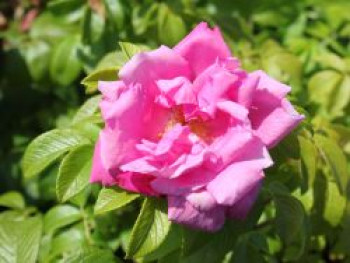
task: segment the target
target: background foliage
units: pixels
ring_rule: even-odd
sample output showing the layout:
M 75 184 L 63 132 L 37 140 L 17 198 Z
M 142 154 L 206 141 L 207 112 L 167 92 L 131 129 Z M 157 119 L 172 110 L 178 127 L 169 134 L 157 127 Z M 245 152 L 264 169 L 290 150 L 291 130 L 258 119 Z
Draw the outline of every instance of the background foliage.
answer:
M 272 0 L 186 0 L 170 1 L 132 0 L 26 0 L 19 1 L 9 0 L 0 2 L 0 117 L 1 121 L 0 132 L 0 262 L 203 262 L 350 262 L 350 194 L 349 173 L 350 139 L 350 1 L 300 0 L 296 1 Z M 243 61 L 243 67 L 250 71 L 261 68 L 273 76 L 293 87 L 290 99 L 307 117 L 303 124 L 271 152 L 277 164 L 266 172 L 267 177 L 257 203 L 245 222 L 229 221 L 222 230 L 214 235 L 190 230 L 168 223 L 164 201 L 144 198 L 115 188 L 102 188 L 88 183 L 93 147 L 102 124 L 98 109 L 97 80 L 112 80 L 116 78 L 116 71 L 134 54 L 144 49 L 156 47 L 161 44 L 172 46 L 182 38 L 194 25 L 203 20 L 220 26 L 235 55 Z

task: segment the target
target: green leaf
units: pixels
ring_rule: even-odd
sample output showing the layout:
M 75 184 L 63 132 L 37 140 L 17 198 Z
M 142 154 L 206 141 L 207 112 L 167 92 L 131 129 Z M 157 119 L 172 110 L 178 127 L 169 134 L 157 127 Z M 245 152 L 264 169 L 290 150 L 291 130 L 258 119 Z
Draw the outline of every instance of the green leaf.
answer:
M 310 96 L 310 100 L 320 105 L 321 107 L 321 113 L 326 112 L 331 118 L 338 117 L 344 115 L 345 108 L 349 105 L 350 101 L 350 77 L 333 70 L 325 70 L 319 72 L 312 76 L 310 80 L 308 85 L 308 89 Z
M 292 196 L 282 192 L 273 190 L 273 199 L 275 203 L 276 209 L 276 228 L 277 232 L 286 245 L 292 243 L 295 239 L 297 235 L 301 230 L 303 226 L 304 222 L 305 214 L 303 207 L 297 199 Z
M 60 42 L 68 35 L 75 34 L 79 33 L 79 27 L 76 23 L 71 23 L 71 21 L 67 21 L 67 17 L 60 16 L 56 16 L 50 12 L 44 12 L 34 20 L 29 33 L 31 39 L 41 39 L 50 43 L 54 44 Z
M 99 107 L 99 103 L 101 99 L 101 97 L 102 96 L 98 95 L 90 98 L 80 107 L 76 113 L 73 118 L 72 123 L 73 124 L 83 121 L 90 118 L 92 116 L 98 111 Z
M 98 124 L 102 124 L 103 122 L 100 115 L 95 115 L 90 117 L 85 120 L 72 125 L 71 128 L 75 130 L 88 139 L 93 143 L 97 142 L 101 128 Z
M 324 52 L 322 55 L 317 58 L 322 67 L 330 69 L 335 69 L 341 72 L 346 71 L 346 65 L 345 60 L 342 60 L 342 58 L 333 53 L 328 52 Z
M 79 224 L 75 225 L 72 227 L 56 236 L 55 237 L 52 241 L 51 252 L 50 250 L 50 255 L 49 255 L 52 259 L 60 255 L 65 254 L 65 255 L 76 252 L 83 248 L 84 244 L 86 244 L 86 241 L 84 233 L 84 227 L 83 222 Z M 50 262 L 54 260 L 49 260 L 49 262 Z
M 122 1 L 118 0 L 104 0 L 104 1 L 108 16 L 114 23 L 115 27 L 119 30 L 123 30 L 125 17 L 125 11 L 126 11 L 122 3 Z
M 324 214 L 323 215 L 326 221 L 330 223 L 330 225 L 334 227 L 338 226 L 342 219 L 345 211 L 346 205 L 346 198 L 340 194 L 339 190 L 337 186 L 334 182 L 329 182 L 328 180 L 327 185 L 328 183 L 326 194 L 326 198 L 324 210 Z
M 89 263 L 94 263 L 98 262 L 109 263 L 121 263 L 121 261 L 115 257 L 112 250 L 106 249 L 102 249 L 95 247 L 84 247 L 77 253 L 75 253 L 65 259 L 65 263 L 82 263 L 80 262 Z
M 137 258 L 142 257 L 152 252 L 158 248 L 163 242 L 166 238 L 169 232 L 170 228 L 170 223 L 167 216 L 166 209 L 166 203 L 161 200 L 147 198 L 144 202 L 142 208 L 134 226 L 131 235 L 126 254 L 127 254 L 127 258 Z
M 183 230 L 183 241 L 181 257 L 181 263 L 195 263 L 199 262 L 203 263 L 222 262 L 229 251 L 231 251 L 240 235 L 249 231 L 254 227 L 261 216 L 266 204 L 265 198 L 259 198 L 255 204 L 252 210 L 244 221 L 236 221 L 228 220 L 222 229 L 214 234 L 185 228 Z
M 56 184 L 56 190 L 58 199 L 62 202 L 64 202 L 81 192 L 89 183 L 89 180 L 91 171 L 93 152 L 93 147 L 90 145 L 84 145 L 74 149 L 69 153 L 65 156 L 60 166 Z
M 22 167 L 25 178 L 30 178 L 37 175 L 41 172 L 66 152 L 75 147 L 78 146 L 91 143 L 88 140 L 78 133 L 72 130 L 66 129 L 59 130 L 57 129 L 45 133 L 36 138 L 30 143 L 25 152 L 22 162 Z
M 341 148 L 337 144 L 336 142 L 328 138 L 321 135 L 315 134 L 314 138 L 320 152 L 321 156 L 328 166 L 338 186 L 340 193 L 344 195 L 346 187 L 348 181 L 347 162 L 346 158 Z
M 146 256 L 142 258 L 147 262 L 155 260 L 160 259 L 171 253 L 177 249 L 180 249 L 182 241 L 182 231 L 181 226 L 175 224 L 171 224 L 169 232 L 166 238 L 159 247 L 152 252 L 146 255 Z
M 46 42 L 42 41 L 34 41 L 29 43 L 29 44 L 26 48 L 25 53 L 26 63 L 27 63 L 30 74 L 34 81 L 38 81 L 36 82 L 42 81 L 47 77 L 49 72 L 48 72 L 51 53 L 51 48 Z
M 25 206 L 25 201 L 22 195 L 18 192 L 12 191 L 10 191 L 0 195 L 0 206 L 17 209 L 23 209 Z
M 39 247 L 42 230 L 42 220 L 40 216 L 36 216 L 22 221 L 10 221 L 5 218 L 0 218 L 0 262 L 9 263 L 17 262 L 36 263 Z
M 82 215 L 79 210 L 78 208 L 68 205 L 59 205 L 52 208 L 45 214 L 44 219 L 44 232 L 49 234 L 53 234 L 54 232 L 60 228 L 67 226 L 76 222 L 82 219 Z
M 158 37 L 161 42 L 167 45 L 172 46 L 179 42 L 187 33 L 186 26 L 184 22 L 181 17 L 170 10 L 166 4 L 160 4 L 158 11 L 158 19 L 157 23 L 158 25 Z
M 248 233 L 241 235 L 238 240 L 235 246 L 234 251 L 233 259 L 229 262 L 235 263 L 246 262 L 265 262 L 262 251 L 268 250 L 267 241 L 265 236 L 260 233 L 256 232 L 248 232 Z
M 131 193 L 121 189 L 117 188 L 113 187 L 115 188 L 103 188 L 100 192 L 97 199 L 94 209 L 95 214 L 100 214 L 105 213 L 112 210 L 118 209 L 126 205 L 139 197 L 139 195 L 135 193 Z
M 136 54 L 145 51 L 149 50 L 148 49 L 146 46 L 142 45 L 138 45 L 126 42 L 119 42 L 120 48 L 121 46 L 122 51 L 128 61 L 130 59 Z
M 313 143 L 313 142 L 306 138 L 298 135 L 298 139 L 300 147 L 301 167 L 301 172 L 302 176 L 305 180 L 307 185 L 307 188 L 312 187 L 313 184 L 315 179 L 316 173 L 316 168 L 317 158 L 318 154 L 317 149 Z
M 93 72 L 83 79 L 81 83 L 85 86 L 88 93 L 91 93 L 97 90 L 98 85 L 98 81 L 114 81 L 118 79 L 118 72 L 119 68 L 117 67 L 109 67 L 111 68 L 106 68 L 98 70 L 94 72 Z
M 119 69 L 120 68 L 128 61 L 122 51 L 115 51 L 113 52 L 107 53 L 98 63 L 96 67 L 96 71 L 105 69 L 106 68 L 114 68 L 114 67 Z
M 103 33 L 105 22 L 104 17 L 103 17 L 99 14 L 91 9 L 90 7 L 86 7 L 83 20 L 82 23 L 82 42 L 85 44 L 91 44 L 97 42 L 101 37 Z
M 54 50 L 50 64 L 50 74 L 52 79 L 58 84 L 62 86 L 66 86 L 72 83 L 79 75 L 81 71 L 82 67 L 78 56 L 79 42 L 79 38 L 76 36 L 70 36 L 58 44 Z

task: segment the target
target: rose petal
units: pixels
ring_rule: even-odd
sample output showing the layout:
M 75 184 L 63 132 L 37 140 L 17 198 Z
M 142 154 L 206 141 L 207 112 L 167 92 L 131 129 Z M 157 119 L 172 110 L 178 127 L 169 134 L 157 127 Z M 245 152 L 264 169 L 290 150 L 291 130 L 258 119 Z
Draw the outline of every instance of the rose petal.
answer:
M 252 208 L 258 196 L 261 187 L 261 183 L 258 183 L 244 196 L 239 200 L 232 206 L 227 209 L 227 213 L 229 217 L 236 219 L 243 220 L 245 219 Z
M 215 206 L 211 209 L 201 211 L 197 209 L 188 201 L 184 197 L 174 196 L 168 196 L 168 216 L 169 220 L 186 225 L 192 228 L 195 228 L 213 232 L 219 230 L 223 226 L 225 219 L 225 209 L 220 206 Z
M 192 74 L 187 61 L 175 52 L 167 47 L 163 46 L 153 51 L 139 53 L 132 57 L 130 61 L 127 62 L 119 72 L 120 79 L 124 81 L 126 85 L 134 83 L 138 83 L 147 88 L 149 95 L 153 100 L 158 91 L 155 82 L 162 79 L 171 79 L 182 76 L 191 79 L 191 74 Z
M 179 43 L 174 47 L 174 51 L 176 52 L 186 59 L 189 63 L 196 76 L 198 75 L 205 69 L 212 64 L 219 58 L 223 59 L 231 56 L 230 50 L 225 43 L 222 37 L 220 30 L 216 27 L 213 29 L 208 28 L 207 23 L 202 22 L 188 35 Z
M 153 190 L 154 189 L 150 187 L 150 184 L 154 178 L 153 176 L 145 174 L 127 172 L 125 173 L 121 173 L 117 175 L 116 179 L 118 186 L 126 190 L 134 192 L 152 196 L 156 196 L 159 194 Z
M 112 185 L 116 183 L 116 181 L 112 174 L 105 169 L 102 162 L 101 157 L 101 146 L 100 139 L 96 142 L 93 158 L 91 174 L 90 181 L 92 183 L 100 183 L 103 185 Z

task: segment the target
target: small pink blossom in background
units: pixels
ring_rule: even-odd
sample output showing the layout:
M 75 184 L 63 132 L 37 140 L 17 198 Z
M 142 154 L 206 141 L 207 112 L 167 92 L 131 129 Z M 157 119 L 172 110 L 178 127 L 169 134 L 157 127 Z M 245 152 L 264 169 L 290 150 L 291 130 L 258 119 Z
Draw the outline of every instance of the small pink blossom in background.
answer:
M 274 146 L 290 132 L 304 117 L 296 112 L 285 96 L 291 91 L 289 87 L 273 79 L 261 70 L 249 73 L 240 68 L 239 60 L 234 58 L 224 41 L 218 28 L 210 29 L 206 23 L 201 23 L 173 49 L 163 46 L 153 51 L 140 53 L 134 56 L 119 72 L 120 81 L 99 82 L 99 89 L 103 95 L 100 106 L 105 124 L 95 148 L 91 180 L 105 185 L 117 185 L 126 190 L 152 196 L 166 197 L 168 201 L 168 216 L 170 220 L 193 227 L 209 231 L 216 231 L 222 227 L 226 218 L 244 219 L 255 202 L 264 177 L 263 170 L 273 164 L 268 149 Z

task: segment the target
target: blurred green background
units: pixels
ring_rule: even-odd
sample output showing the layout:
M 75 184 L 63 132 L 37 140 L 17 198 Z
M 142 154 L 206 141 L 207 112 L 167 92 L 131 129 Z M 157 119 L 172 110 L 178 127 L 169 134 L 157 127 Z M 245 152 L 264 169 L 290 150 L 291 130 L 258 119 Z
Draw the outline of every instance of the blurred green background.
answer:
M 129 42 L 155 48 L 161 44 L 173 46 L 180 40 L 199 22 L 206 21 L 213 26 L 219 26 L 234 55 L 242 61 L 243 67 L 249 71 L 263 69 L 274 77 L 292 86 L 291 101 L 308 116 L 300 132 L 312 136 L 314 132 L 326 135 L 331 139 L 331 144 L 326 144 L 325 163 L 329 162 L 329 167 L 323 167 L 319 173 L 326 175 L 333 169 L 340 173 L 347 182 L 349 167 L 350 139 L 350 1 L 332 0 L 171 0 L 167 1 L 133 0 L 5 0 L 0 2 L 0 192 L 0 211 L 18 213 L 24 218 L 34 213 L 44 214 L 57 206 L 63 211 L 56 212 L 64 218 L 62 225 L 55 226 L 53 231 L 41 244 L 39 258 L 41 262 L 76 262 L 70 257 L 76 247 L 70 244 L 86 244 L 86 236 L 80 232 L 91 231 L 93 243 L 104 249 L 109 249 L 122 258 L 124 254 L 125 239 L 135 217 L 138 204 L 123 211 L 123 216 L 116 219 L 115 213 L 102 217 L 93 217 L 91 207 L 74 199 L 70 204 L 58 206 L 55 186 L 58 166 L 52 165 L 38 176 L 27 180 L 23 179 L 20 163 L 26 147 L 33 138 L 50 129 L 67 127 L 79 107 L 88 98 L 98 93 L 93 85 L 82 86 L 81 80 L 97 69 L 106 68 L 111 69 L 125 62 L 118 42 Z M 255 237 L 253 245 L 248 237 L 238 244 L 240 251 L 253 250 L 257 246 L 261 257 L 251 258 L 254 253 L 247 252 L 225 260 L 239 262 L 276 262 L 285 261 L 308 262 L 350 262 L 350 208 L 346 194 L 328 190 L 325 199 L 312 194 L 316 201 L 324 204 L 321 213 L 328 224 L 323 224 L 314 205 L 305 200 L 305 189 L 312 186 L 293 181 L 294 185 L 289 183 L 290 193 L 299 187 L 304 195 L 295 196 L 302 201 L 309 216 L 308 224 L 322 227 L 308 227 L 309 234 L 301 252 L 297 250 L 287 253 L 300 255 L 298 257 L 286 256 L 284 246 L 264 232 L 266 248 L 255 244 L 261 242 L 261 236 Z M 286 148 L 276 149 L 273 153 L 281 162 L 276 177 L 279 181 L 287 183 L 300 172 L 294 170 L 293 161 L 313 158 L 310 152 L 302 153 L 286 140 Z M 3 252 L 0 244 L 0 262 L 16 262 L 1 256 Z M 326 176 L 323 186 L 333 181 Z M 10 191 L 16 191 L 12 197 L 5 194 Z M 24 232 L 30 228 L 30 223 L 24 225 Z M 97 262 L 109 262 L 108 253 L 106 259 Z M 5 236 L 0 230 L 0 240 Z M 98 190 L 91 188 L 92 195 Z

